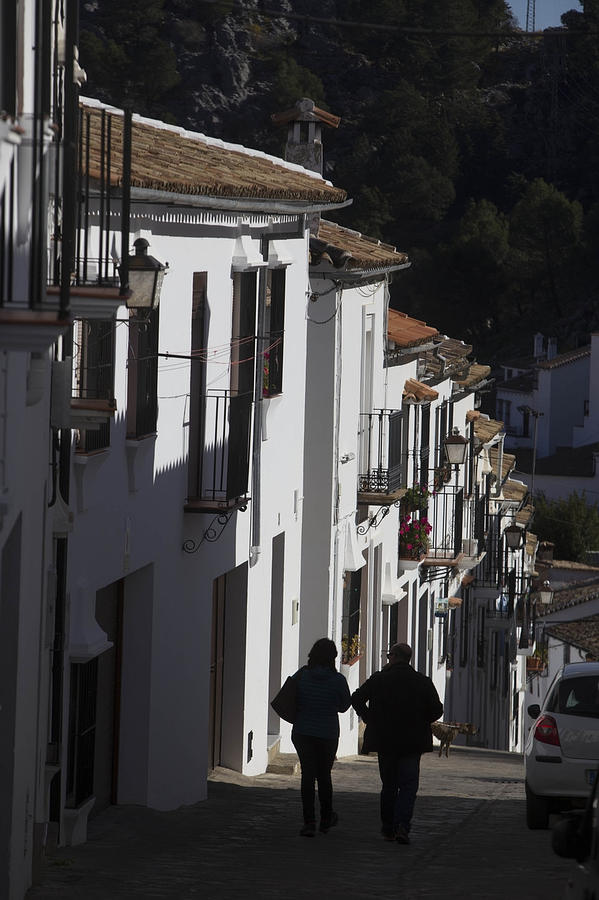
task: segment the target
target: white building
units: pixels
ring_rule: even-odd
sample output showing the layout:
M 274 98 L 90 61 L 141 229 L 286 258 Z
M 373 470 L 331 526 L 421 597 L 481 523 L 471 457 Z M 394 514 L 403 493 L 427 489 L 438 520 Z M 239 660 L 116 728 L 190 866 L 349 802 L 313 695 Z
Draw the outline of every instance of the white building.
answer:
M 594 387 L 599 376 L 599 357 L 596 346 L 596 335 L 591 336 L 591 344 L 558 355 L 554 341 L 548 339 L 546 349 L 542 334 L 535 335 L 535 355 L 527 360 L 519 360 L 503 366 L 505 379 L 497 385 L 496 414 L 505 421 L 506 446 L 517 453 L 517 470 L 534 492 L 543 492 L 548 499 L 566 498 L 574 491 L 587 494 L 589 502 L 596 502 L 599 497 L 599 487 L 596 462 L 599 451 L 599 414 L 593 403 Z

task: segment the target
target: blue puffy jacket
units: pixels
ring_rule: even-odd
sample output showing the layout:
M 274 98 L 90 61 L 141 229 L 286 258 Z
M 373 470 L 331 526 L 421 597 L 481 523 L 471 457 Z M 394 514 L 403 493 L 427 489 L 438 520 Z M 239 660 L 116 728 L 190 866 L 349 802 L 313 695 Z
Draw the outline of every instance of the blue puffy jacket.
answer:
M 352 703 L 348 685 L 344 676 L 334 669 L 317 665 L 312 667 L 303 667 L 297 674 L 297 711 L 293 731 L 298 734 L 331 739 L 338 738 L 339 734 L 338 713 L 346 711 Z

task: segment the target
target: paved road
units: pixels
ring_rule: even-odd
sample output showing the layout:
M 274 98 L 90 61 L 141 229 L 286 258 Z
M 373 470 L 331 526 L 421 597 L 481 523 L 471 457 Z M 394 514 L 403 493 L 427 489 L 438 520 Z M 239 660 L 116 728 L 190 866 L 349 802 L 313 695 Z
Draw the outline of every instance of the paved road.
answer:
M 112 807 L 90 822 L 90 840 L 83 846 L 61 849 L 46 865 L 42 883 L 28 892 L 26 900 L 193 900 L 197 898 L 230 900 L 249 895 L 254 900 L 321 900 L 338 897 L 347 900 L 455 900 L 469 897 L 484 900 L 559 900 L 572 863 L 552 855 L 549 831 L 528 832 L 524 823 L 524 796 L 521 757 L 471 748 L 453 748 L 448 760 L 431 753 L 423 757 L 421 781 L 410 847 L 384 842 L 379 833 L 378 806 L 378 771 L 375 757 L 354 757 L 337 762 L 334 769 L 335 803 L 341 822 L 327 834 L 308 839 L 299 837 L 300 817 L 299 777 L 288 775 L 267 775 L 249 778 L 219 769 L 210 781 L 208 801 L 167 814 L 136 807 Z

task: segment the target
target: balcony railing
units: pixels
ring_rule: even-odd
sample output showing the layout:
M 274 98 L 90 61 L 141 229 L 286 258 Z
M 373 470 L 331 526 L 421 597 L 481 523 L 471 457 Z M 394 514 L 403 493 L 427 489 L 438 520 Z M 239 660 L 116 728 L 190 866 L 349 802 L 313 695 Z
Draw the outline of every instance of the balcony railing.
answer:
M 405 484 L 405 456 L 402 451 L 403 443 L 403 415 L 401 411 L 385 409 L 380 409 L 367 414 L 360 414 L 358 438 L 359 456 L 359 477 L 358 491 L 364 493 L 391 494 Z
M 197 431 L 197 446 L 190 448 L 190 501 L 201 501 L 223 507 L 246 497 L 248 488 L 252 394 L 233 395 L 228 391 L 210 393 L 201 398 L 199 413 L 200 425 Z
M 446 486 L 444 490 L 435 495 L 434 501 L 429 503 L 427 516 L 431 529 L 429 536 L 429 546 L 426 557 L 433 558 L 453 559 L 463 552 L 463 545 L 464 535 L 463 531 L 464 511 L 463 489 L 460 487 Z

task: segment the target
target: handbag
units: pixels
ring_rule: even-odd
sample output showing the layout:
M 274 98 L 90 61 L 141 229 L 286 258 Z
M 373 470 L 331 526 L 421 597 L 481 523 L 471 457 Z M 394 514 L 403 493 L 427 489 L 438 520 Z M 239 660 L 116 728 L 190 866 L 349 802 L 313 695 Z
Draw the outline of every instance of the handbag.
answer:
M 270 705 L 278 716 L 288 722 L 293 724 L 295 720 L 297 711 L 297 678 L 300 670 L 294 676 L 288 676 L 279 691 L 273 699 Z

